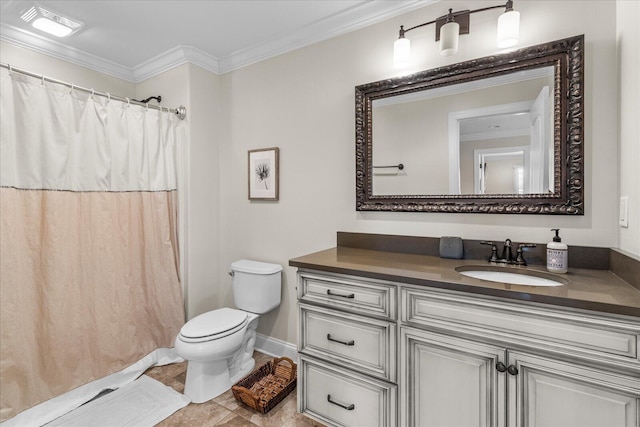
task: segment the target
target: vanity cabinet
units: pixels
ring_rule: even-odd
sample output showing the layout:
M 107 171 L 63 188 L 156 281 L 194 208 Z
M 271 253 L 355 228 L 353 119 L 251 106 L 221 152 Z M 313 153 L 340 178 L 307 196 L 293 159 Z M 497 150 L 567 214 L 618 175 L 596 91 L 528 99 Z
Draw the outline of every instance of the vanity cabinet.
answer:
M 461 340 L 447 335 L 402 328 L 404 354 L 401 378 L 405 379 L 401 393 L 401 426 L 559 426 L 566 427 L 611 426 L 638 427 L 638 406 L 640 402 L 638 379 L 576 364 L 476 343 L 469 340 Z
M 640 321 L 633 317 L 523 302 L 466 292 L 303 269 L 298 274 L 299 345 L 300 361 L 298 396 L 299 411 L 328 425 L 453 426 L 506 426 L 510 427 L 575 426 L 640 427 Z
M 379 281 L 316 272 L 298 271 L 298 296 L 299 330 L 298 349 L 300 356 L 298 391 L 298 410 L 326 424 L 345 426 L 397 426 L 397 396 L 396 373 L 397 336 L 396 332 L 397 286 Z
M 415 289 L 402 287 L 400 357 L 400 424 L 408 426 L 489 426 L 638 427 L 640 423 L 640 364 L 638 358 L 640 323 L 629 320 L 574 311 L 518 304 L 502 300 L 431 289 Z

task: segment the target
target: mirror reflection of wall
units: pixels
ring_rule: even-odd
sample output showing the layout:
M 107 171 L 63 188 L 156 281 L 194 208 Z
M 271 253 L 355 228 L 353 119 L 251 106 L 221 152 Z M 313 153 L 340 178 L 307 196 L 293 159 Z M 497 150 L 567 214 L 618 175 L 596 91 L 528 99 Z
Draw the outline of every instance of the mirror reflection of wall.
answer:
M 528 187 L 528 178 L 525 184 L 524 169 L 528 167 L 529 155 L 528 138 L 524 136 L 517 137 L 505 138 L 490 140 L 468 141 L 460 145 L 460 186 L 462 194 L 524 194 Z M 522 186 L 513 184 L 513 170 L 516 166 L 521 168 L 523 175 Z M 481 183 L 484 178 L 484 185 Z
M 553 189 L 553 153 L 552 112 L 549 108 L 553 85 L 553 66 L 513 74 L 374 100 L 372 123 L 373 166 L 403 163 L 405 170 L 373 170 L 373 194 L 380 195 L 450 194 L 512 194 L 543 193 Z M 505 146 L 529 146 L 530 163 L 521 165 L 525 188 L 521 190 L 513 187 L 513 167 L 502 177 L 497 178 L 501 182 L 509 182 L 509 187 L 489 187 L 490 193 L 479 193 L 474 183 L 473 150 L 481 148 L 499 148 Z
M 515 151 L 511 150 L 485 153 L 482 152 L 487 150 L 478 150 L 475 154 L 475 158 L 478 166 L 475 168 L 474 181 L 474 192 L 477 194 L 524 194 L 527 183 L 525 177 L 525 165 L 527 161 L 527 147 L 514 147 Z
M 437 103 L 422 101 L 397 104 L 374 109 L 373 132 L 374 147 L 372 160 L 374 168 L 373 181 L 373 194 L 388 195 L 429 194 L 446 194 L 448 190 L 447 180 L 437 178 L 448 176 L 447 143 L 435 143 L 446 136 L 446 112 L 440 111 Z M 402 171 L 394 170 L 376 169 L 375 166 L 397 164 L 402 163 L 405 167 Z M 439 130 L 440 126 L 433 126 L 434 123 L 443 123 L 444 127 Z

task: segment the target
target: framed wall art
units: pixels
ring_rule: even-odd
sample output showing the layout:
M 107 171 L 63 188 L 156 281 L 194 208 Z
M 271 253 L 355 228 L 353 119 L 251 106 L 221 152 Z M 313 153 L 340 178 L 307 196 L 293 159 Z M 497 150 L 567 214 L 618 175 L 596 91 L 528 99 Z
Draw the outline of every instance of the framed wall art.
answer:
M 264 200 L 275 201 L 279 200 L 279 149 L 276 147 L 261 149 L 249 150 L 248 155 L 248 196 L 249 200 Z

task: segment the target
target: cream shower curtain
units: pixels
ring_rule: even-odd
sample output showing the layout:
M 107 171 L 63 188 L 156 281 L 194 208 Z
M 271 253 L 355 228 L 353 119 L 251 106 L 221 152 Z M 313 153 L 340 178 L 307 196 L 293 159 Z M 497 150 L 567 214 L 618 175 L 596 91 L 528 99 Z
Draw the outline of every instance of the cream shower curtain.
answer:
M 184 320 L 183 305 L 178 268 L 176 170 L 176 154 L 181 127 L 177 118 L 172 114 L 103 98 L 1 69 L 0 112 L 0 420 L 5 420 L 36 404 L 98 378 L 122 369 L 159 347 L 170 347 Z

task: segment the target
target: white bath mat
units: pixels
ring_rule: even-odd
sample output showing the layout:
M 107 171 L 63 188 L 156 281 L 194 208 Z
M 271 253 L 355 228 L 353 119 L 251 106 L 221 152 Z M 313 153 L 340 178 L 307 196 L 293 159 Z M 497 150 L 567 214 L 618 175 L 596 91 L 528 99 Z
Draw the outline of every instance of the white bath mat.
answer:
M 118 389 L 88 403 L 53 421 L 45 426 L 85 427 L 89 426 L 102 427 L 136 427 L 153 426 L 188 404 L 190 400 L 185 396 L 155 380 L 143 374 L 140 378 Z

